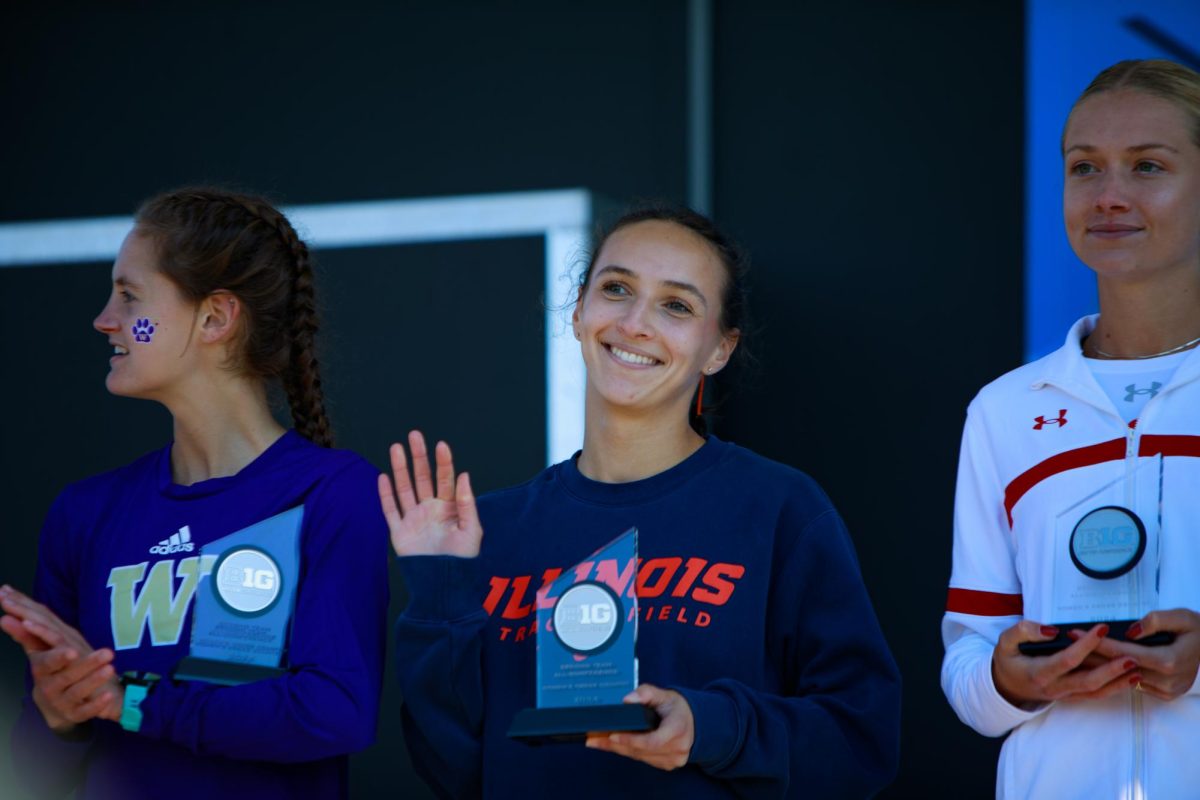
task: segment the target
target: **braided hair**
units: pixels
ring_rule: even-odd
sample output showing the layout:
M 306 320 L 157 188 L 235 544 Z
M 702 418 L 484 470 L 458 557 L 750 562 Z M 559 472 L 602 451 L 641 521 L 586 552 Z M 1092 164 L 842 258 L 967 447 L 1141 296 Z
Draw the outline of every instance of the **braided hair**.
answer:
M 296 431 L 316 444 L 332 446 L 332 429 L 325 410 L 314 337 L 319 327 L 315 298 L 312 260 L 308 249 L 285 216 L 262 197 L 205 187 L 189 187 L 161 194 L 146 201 L 135 214 L 136 229 L 152 237 L 159 252 L 159 266 L 189 300 L 197 303 L 219 289 L 233 293 L 242 304 L 245 323 L 239 327 L 237 347 L 233 348 L 231 368 L 265 379 L 279 379 L 285 392 Z

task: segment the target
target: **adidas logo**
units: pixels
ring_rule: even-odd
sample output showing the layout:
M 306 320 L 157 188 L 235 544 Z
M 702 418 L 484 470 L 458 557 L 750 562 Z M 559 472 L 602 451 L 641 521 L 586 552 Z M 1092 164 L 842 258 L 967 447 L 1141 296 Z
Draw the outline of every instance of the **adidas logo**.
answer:
M 167 555 L 182 552 L 192 552 L 194 548 L 191 538 L 189 526 L 185 525 L 176 533 L 149 548 L 149 553 Z

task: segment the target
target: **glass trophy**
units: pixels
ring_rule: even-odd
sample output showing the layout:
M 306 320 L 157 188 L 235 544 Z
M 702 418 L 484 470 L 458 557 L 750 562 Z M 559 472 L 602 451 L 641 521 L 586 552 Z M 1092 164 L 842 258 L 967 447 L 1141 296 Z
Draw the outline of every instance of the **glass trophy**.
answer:
M 519 711 L 511 725 L 507 736 L 532 744 L 583 740 L 589 732 L 644 731 L 655 729 L 660 721 L 653 709 L 640 704 L 625 704 L 621 700 L 638 686 L 638 669 L 635 651 L 638 623 L 638 606 L 635 588 L 637 567 L 637 528 L 632 528 L 588 557 L 587 561 L 615 563 L 615 569 L 602 572 L 608 579 L 579 581 L 574 567 L 538 591 L 536 677 L 536 707 Z
M 1072 644 L 1066 633 L 1070 629 L 1086 630 L 1101 622 L 1108 624 L 1110 637 L 1123 639 L 1128 626 L 1158 607 L 1163 459 L 1158 455 L 1140 459 L 1132 471 L 1078 500 L 1056 515 L 1054 522 L 1054 561 L 1047 621 L 1061 631 L 1057 639 L 1049 641 L 1021 643 L 1020 648 L 1027 656 L 1058 651 Z M 1162 635 L 1137 640 L 1139 644 L 1163 644 L 1170 640 Z
M 294 606 L 299 570 L 299 538 L 304 506 L 299 506 L 202 546 L 202 558 L 213 566 L 197 587 L 192 624 L 190 654 L 177 665 L 173 677 L 178 680 L 199 680 L 222 685 L 237 685 L 283 674 L 288 631 Z

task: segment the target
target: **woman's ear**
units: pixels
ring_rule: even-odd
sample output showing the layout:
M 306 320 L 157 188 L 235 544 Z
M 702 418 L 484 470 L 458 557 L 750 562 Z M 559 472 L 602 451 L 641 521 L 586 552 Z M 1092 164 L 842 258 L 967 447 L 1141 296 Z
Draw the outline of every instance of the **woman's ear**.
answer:
M 236 295 L 225 290 L 219 290 L 210 294 L 201 302 L 198 314 L 199 331 L 202 343 L 215 343 L 231 340 L 240 323 L 241 311 L 241 304 Z
M 581 337 L 579 327 L 580 306 L 582 302 L 584 290 L 583 287 L 579 287 L 571 318 L 574 335 L 578 341 Z
M 721 341 L 705 368 L 705 373 L 710 375 L 715 374 L 726 366 L 737 346 L 741 332 L 737 329 L 732 329 L 722 335 Z

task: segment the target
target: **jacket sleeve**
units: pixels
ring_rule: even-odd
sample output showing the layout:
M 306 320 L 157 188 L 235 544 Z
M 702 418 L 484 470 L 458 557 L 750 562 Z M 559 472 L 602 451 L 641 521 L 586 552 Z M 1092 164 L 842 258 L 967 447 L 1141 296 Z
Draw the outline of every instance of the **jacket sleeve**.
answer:
M 941 626 L 945 652 L 941 673 L 942 689 L 961 720 L 984 736 L 999 736 L 1045 711 L 1049 704 L 1029 711 L 1015 706 L 1003 698 L 996 689 L 991 670 L 992 654 L 1001 633 L 1022 619 L 1021 585 L 1015 566 L 1011 532 L 1004 507 L 1004 489 L 999 478 L 978 399 L 969 408 L 960 454 L 954 514 L 953 566 L 946 612 Z
M 81 724 L 69 737 L 60 736 L 51 731 L 31 698 L 32 678 L 26 670 L 27 690 L 11 738 L 14 771 L 17 778 L 32 795 L 39 797 L 63 797 L 81 782 L 86 760 L 94 742 L 92 723 Z M 60 494 L 49 511 L 39 538 L 38 558 L 32 596 L 47 606 L 66 622 L 77 627 L 79 623 L 78 602 L 78 566 L 73 555 L 82 552 L 73 540 L 67 511 L 70 507 L 69 488 Z
M 482 792 L 481 774 L 484 700 L 482 666 L 482 634 L 488 619 L 480 600 L 482 582 L 478 557 L 469 559 L 446 556 L 413 556 L 397 559 L 412 599 L 395 625 L 396 661 L 403 702 L 402 721 L 405 741 L 415 770 L 443 798 L 478 797 Z
M 306 500 L 300 581 L 289 641 L 289 673 L 279 677 L 236 686 L 164 680 L 153 688 L 142 703 L 143 724 L 139 734 L 174 742 L 198 754 L 275 762 L 303 762 L 362 750 L 374 740 L 386 645 L 388 533 L 375 490 L 375 472 L 364 461 L 327 478 Z
M 728 784 L 743 797 L 813 796 L 818 797 L 863 797 L 878 791 L 893 778 L 898 765 L 900 694 L 900 675 L 881 632 L 863 582 L 850 539 L 837 512 L 829 508 L 804 526 L 773 581 L 769 623 L 778 636 L 768 647 L 784 674 L 785 691 L 776 694 L 755 689 L 734 680 L 720 679 L 699 689 L 676 688 L 689 702 L 695 721 L 695 738 L 689 761 Z

